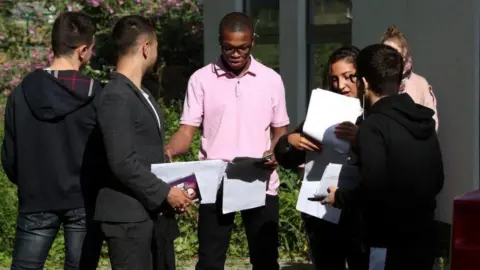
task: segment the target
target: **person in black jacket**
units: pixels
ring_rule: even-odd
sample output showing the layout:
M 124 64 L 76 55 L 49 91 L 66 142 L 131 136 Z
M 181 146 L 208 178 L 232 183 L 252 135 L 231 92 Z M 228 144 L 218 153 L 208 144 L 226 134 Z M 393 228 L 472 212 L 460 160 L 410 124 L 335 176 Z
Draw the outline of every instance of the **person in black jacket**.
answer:
M 410 269 L 429 270 L 433 268 L 435 236 L 434 215 L 436 204 L 436 196 L 443 187 L 444 176 L 442 156 L 435 129 L 435 122 L 432 118 L 434 112 L 430 109 L 416 104 L 409 95 L 397 94 L 401 82 L 403 65 L 401 55 L 394 49 L 386 45 L 376 44 L 367 47 L 361 51 L 357 58 L 357 75 L 363 86 L 359 90 L 365 101 L 366 118 L 359 129 L 357 137 L 357 148 L 361 177 L 359 187 L 351 190 L 330 187 L 328 196 L 323 202 L 345 209 L 355 205 L 360 205 L 364 217 L 367 237 L 369 246 L 386 248 L 385 270 Z
M 302 213 L 302 217 L 310 248 L 310 256 L 315 268 L 319 270 L 344 270 L 346 260 L 351 270 L 368 269 L 368 251 L 363 244 L 361 236 L 361 229 L 358 212 L 350 213 L 343 211 L 339 224 L 334 224 L 324 220 Z M 355 60 L 360 50 L 353 46 L 345 46 L 334 51 L 329 57 L 325 79 L 325 88 L 346 96 L 357 97 L 356 70 Z M 275 156 L 280 165 L 285 168 L 294 169 L 305 162 L 306 151 L 322 151 L 321 145 L 302 134 L 303 123 L 291 133 L 280 138 L 275 148 Z M 354 142 L 358 128 L 357 124 L 346 122 L 339 124 L 336 128 L 336 134 L 338 138 Z
M 100 222 L 107 241 L 112 269 L 175 269 L 175 261 L 173 241 L 179 234 L 178 226 L 176 222 L 173 209 L 183 212 L 190 203 L 190 198 L 183 190 L 171 187 L 152 173 L 150 169 L 152 164 L 165 162 L 164 149 L 164 134 L 165 124 L 162 118 L 161 109 L 147 89 L 142 89 L 141 82 L 144 75 L 156 62 L 158 45 L 154 27 L 150 21 L 140 16 L 126 16 L 119 20 L 113 29 L 112 38 L 118 57 L 116 71 L 102 93 L 94 101 L 103 142 L 109 175 L 104 179 L 96 201 L 95 218 Z
M 43 269 L 50 248 L 61 226 L 64 230 L 66 250 L 65 269 L 96 269 L 103 237 L 95 232 L 94 225 L 88 217 L 94 201 L 93 179 L 84 173 L 86 164 L 83 160 L 90 160 L 94 157 L 85 154 L 91 136 L 96 125 L 95 113 L 91 101 L 101 90 L 99 83 L 78 71 L 91 58 L 95 41 L 94 36 L 96 28 L 89 16 L 78 12 L 66 12 L 57 17 L 53 25 L 52 34 L 53 63 L 46 70 L 38 69 L 27 75 L 8 98 L 5 113 L 5 135 L 2 148 L 2 165 L 9 179 L 17 185 L 19 198 L 17 226 L 12 264 L 12 269 Z M 94 234 L 86 241 L 87 224 Z

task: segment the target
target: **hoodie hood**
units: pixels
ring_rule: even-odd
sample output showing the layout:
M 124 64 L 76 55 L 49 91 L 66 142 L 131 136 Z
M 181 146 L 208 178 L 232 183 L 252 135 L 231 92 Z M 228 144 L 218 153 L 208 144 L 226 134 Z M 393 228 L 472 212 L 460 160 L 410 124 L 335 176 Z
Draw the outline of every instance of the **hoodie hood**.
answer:
M 30 109 L 37 119 L 44 121 L 49 121 L 63 117 L 77 110 L 90 103 L 101 88 L 99 83 L 77 71 L 73 70 L 46 70 L 38 69 L 26 76 L 21 85 L 27 103 Z
M 394 120 L 405 128 L 417 139 L 425 139 L 430 137 L 435 132 L 435 122 L 433 119 L 434 111 L 421 105 L 416 104 L 408 94 L 400 94 L 396 95 L 388 96 L 381 99 L 374 104 L 371 109 L 371 114 L 377 113 L 385 115 Z

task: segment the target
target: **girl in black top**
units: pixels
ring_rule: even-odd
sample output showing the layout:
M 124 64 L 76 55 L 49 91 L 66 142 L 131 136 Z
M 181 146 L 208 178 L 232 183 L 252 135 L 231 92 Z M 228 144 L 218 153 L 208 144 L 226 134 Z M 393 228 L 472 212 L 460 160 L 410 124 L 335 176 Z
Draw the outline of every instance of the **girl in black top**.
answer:
M 359 212 L 351 209 L 342 212 L 339 224 L 334 224 L 306 214 L 302 214 L 305 229 L 309 242 L 311 257 L 316 270 L 344 270 L 346 260 L 350 270 L 359 270 L 368 269 L 369 255 L 368 250 L 363 244 L 361 233 L 362 232 Z M 356 69 L 355 60 L 360 50 L 352 45 L 336 49 L 329 58 L 323 88 L 331 90 L 340 94 L 352 97 L 358 97 L 356 79 Z M 278 162 L 282 167 L 294 169 L 304 163 L 306 151 L 321 151 L 322 145 L 304 136 L 302 132 L 303 123 L 291 133 L 282 137 L 278 142 L 275 148 L 275 155 Z M 358 128 L 356 124 L 348 122 L 339 124 L 335 131 L 337 137 L 351 142 L 355 141 Z

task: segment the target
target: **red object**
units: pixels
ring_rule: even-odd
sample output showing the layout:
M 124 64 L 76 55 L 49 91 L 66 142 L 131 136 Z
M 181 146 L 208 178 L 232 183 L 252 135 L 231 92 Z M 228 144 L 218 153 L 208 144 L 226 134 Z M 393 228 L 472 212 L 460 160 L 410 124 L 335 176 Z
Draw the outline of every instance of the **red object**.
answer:
M 451 241 L 452 248 L 451 253 L 451 259 L 450 270 L 476 270 L 480 269 L 480 190 L 470 192 L 466 193 L 454 199 L 452 238 Z

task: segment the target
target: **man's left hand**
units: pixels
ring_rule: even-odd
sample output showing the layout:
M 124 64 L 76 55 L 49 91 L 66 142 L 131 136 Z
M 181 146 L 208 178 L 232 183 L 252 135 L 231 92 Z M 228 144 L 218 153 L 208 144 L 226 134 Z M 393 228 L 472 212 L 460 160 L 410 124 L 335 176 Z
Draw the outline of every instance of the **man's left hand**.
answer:
M 271 155 L 270 160 L 265 162 L 264 165 L 266 168 L 274 170 L 278 164 L 276 160 L 274 155 Z M 269 150 L 264 152 L 263 157 L 267 156 L 273 153 L 271 150 Z
M 325 204 L 334 205 L 335 201 L 335 193 L 338 188 L 335 186 L 330 186 L 327 191 L 328 191 L 328 195 L 325 199 L 320 202 L 323 204 Z

